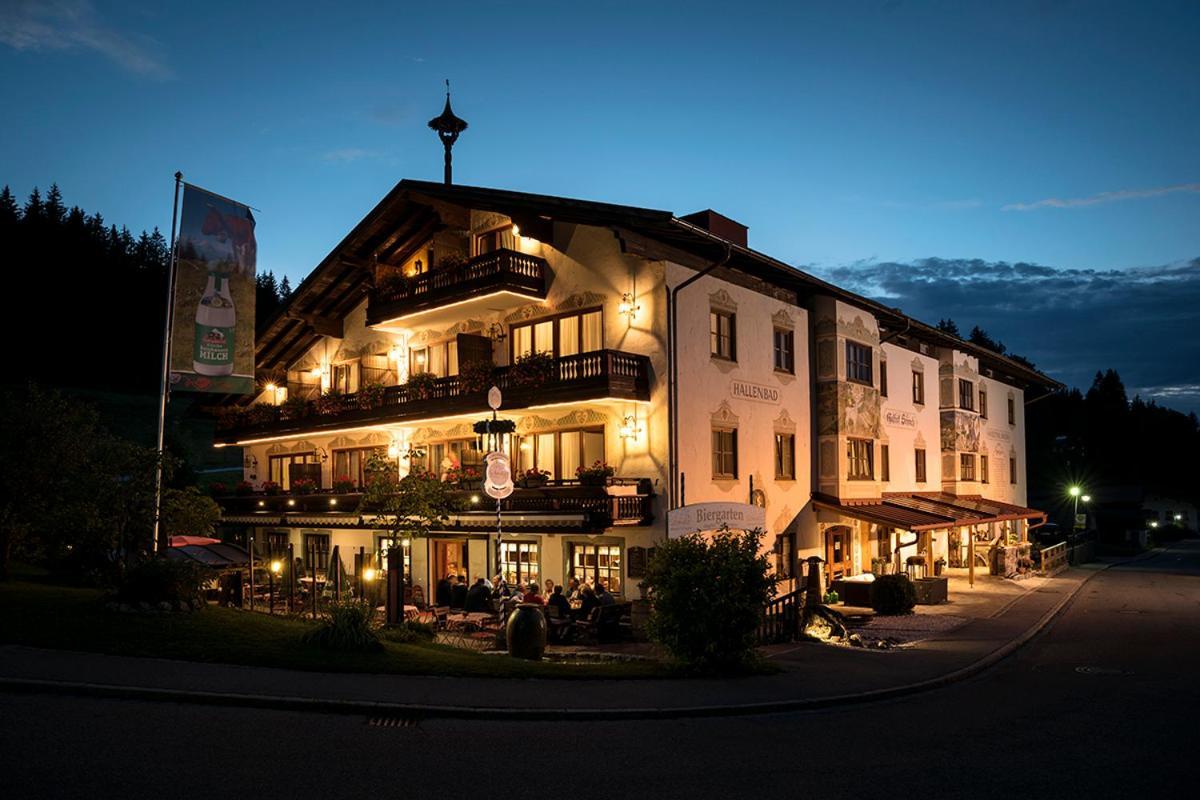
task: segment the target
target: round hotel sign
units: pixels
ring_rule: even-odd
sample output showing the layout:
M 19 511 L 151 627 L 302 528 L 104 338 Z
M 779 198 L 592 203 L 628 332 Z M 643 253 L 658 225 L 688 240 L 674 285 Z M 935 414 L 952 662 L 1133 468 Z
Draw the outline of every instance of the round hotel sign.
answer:
M 489 453 L 484 457 L 485 469 L 484 491 L 489 496 L 496 499 L 503 499 L 512 494 L 514 488 L 512 480 L 511 467 L 508 456 L 501 452 L 494 451 Z
M 677 538 L 700 531 L 714 531 L 725 525 L 732 529 L 747 530 L 755 528 L 766 528 L 766 516 L 764 508 L 756 505 L 728 502 L 708 502 L 688 505 L 669 511 L 667 517 L 668 538 Z

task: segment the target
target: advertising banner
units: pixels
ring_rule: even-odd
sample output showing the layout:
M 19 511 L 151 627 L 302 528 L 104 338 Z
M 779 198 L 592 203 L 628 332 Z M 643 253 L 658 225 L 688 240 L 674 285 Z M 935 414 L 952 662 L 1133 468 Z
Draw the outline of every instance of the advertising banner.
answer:
M 170 360 L 170 384 L 172 390 L 232 394 L 246 394 L 255 392 L 254 363 L 256 242 L 254 218 L 249 207 L 185 183 L 179 233 Z

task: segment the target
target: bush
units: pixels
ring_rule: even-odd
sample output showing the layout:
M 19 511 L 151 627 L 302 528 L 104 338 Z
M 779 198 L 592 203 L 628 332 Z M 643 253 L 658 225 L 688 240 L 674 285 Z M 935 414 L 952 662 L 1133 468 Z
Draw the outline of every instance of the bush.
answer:
M 431 373 L 426 372 L 411 374 L 405 384 L 409 400 L 420 400 L 432 398 L 439 382 L 438 377 Z
M 872 584 L 871 598 L 873 608 L 877 614 L 886 615 L 895 615 L 911 613 L 916 603 L 915 587 L 905 574 L 894 574 L 878 576 Z
M 435 632 L 431 625 L 425 623 L 406 621 L 401 624 L 382 628 L 379 633 L 380 638 L 391 642 L 404 644 L 422 642 L 432 642 L 435 638 Z
M 476 360 L 460 366 L 459 377 L 459 385 L 462 393 L 479 393 L 486 392 L 493 385 L 495 368 L 491 361 Z
M 198 565 L 183 561 L 178 561 L 161 557 L 146 561 L 128 571 L 117 587 L 116 598 L 120 602 L 135 605 L 142 603 L 153 605 L 166 602 L 174 609 L 178 609 L 201 596 L 201 586 L 208 576 Z
M 758 628 L 766 604 L 775 594 L 775 580 L 770 571 L 767 557 L 759 552 L 763 531 L 735 532 L 723 527 L 709 539 L 698 534 L 669 540 L 658 546 L 648 568 L 644 582 L 652 594 L 653 606 L 648 625 L 650 636 L 665 647 L 673 657 L 685 665 L 701 671 L 724 671 L 743 667 L 753 660 Z
M 512 385 L 517 387 L 534 388 L 540 387 L 554 378 L 556 373 L 556 363 L 554 358 L 546 353 L 530 353 L 517 359 L 515 363 L 510 367 L 509 378 Z
M 375 652 L 383 649 L 382 643 L 370 624 L 372 613 L 372 609 L 369 604 L 355 601 L 328 604 L 329 617 L 321 626 L 306 633 L 302 638 L 305 643 L 315 645 L 324 649 L 342 652 Z

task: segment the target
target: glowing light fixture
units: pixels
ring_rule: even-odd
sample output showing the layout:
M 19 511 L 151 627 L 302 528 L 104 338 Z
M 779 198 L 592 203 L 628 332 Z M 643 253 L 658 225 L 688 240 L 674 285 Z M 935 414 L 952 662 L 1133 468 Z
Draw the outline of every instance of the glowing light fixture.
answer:
M 270 569 L 273 574 L 278 575 L 282 572 L 282 562 L 278 560 L 273 560 L 270 564 Z
M 288 506 L 295 506 L 295 500 L 290 498 L 287 502 Z
M 1152 528 L 1157 528 L 1159 524 L 1157 520 L 1151 520 L 1149 523 L 1149 527 Z
M 375 580 L 376 576 L 376 569 L 368 567 L 363 572 L 363 579 L 367 582 L 371 582 Z
M 621 301 L 618 308 L 619 313 L 628 317 L 629 323 L 633 322 L 641 307 L 636 301 L 635 295 L 631 292 L 622 293 Z
M 387 451 L 388 457 L 394 459 L 399 457 L 400 453 L 399 445 L 393 440 L 388 446 Z
M 480 501 L 480 497 L 476 494 L 472 494 L 469 501 L 473 504 L 478 504 Z
M 636 416 L 632 414 L 628 414 L 623 417 L 623 420 L 618 432 L 621 438 L 627 440 L 636 440 L 643 432 L 643 427 L 637 423 Z
M 330 498 L 329 501 L 329 505 L 332 506 L 336 506 L 337 504 L 337 499 L 335 498 Z
M 1068 493 L 1072 498 L 1077 498 L 1081 495 L 1082 491 L 1080 487 L 1076 486 L 1072 486 L 1068 488 Z
M 1091 496 L 1087 494 L 1083 494 L 1080 498 L 1081 502 L 1087 503 L 1091 501 Z
M 260 507 L 264 507 L 265 505 L 265 501 L 263 500 L 259 500 L 256 504 Z
M 514 224 L 512 227 L 512 233 L 514 237 L 520 238 L 521 234 L 520 233 L 520 229 L 518 225 Z

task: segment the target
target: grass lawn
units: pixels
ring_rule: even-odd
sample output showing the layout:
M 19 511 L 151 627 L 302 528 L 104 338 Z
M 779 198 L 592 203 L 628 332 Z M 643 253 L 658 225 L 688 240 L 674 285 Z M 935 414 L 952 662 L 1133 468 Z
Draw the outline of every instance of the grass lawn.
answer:
M 125 655 L 330 672 L 362 672 L 484 677 L 611 679 L 673 677 L 679 674 L 667 665 L 655 662 L 623 662 L 607 664 L 564 664 L 521 661 L 504 656 L 483 654 L 432 643 L 412 644 L 386 643 L 383 653 L 335 653 L 304 644 L 299 639 L 314 623 L 212 606 L 193 614 L 121 614 L 105 610 L 99 591 L 32 581 L 0 582 L 0 643 Z

